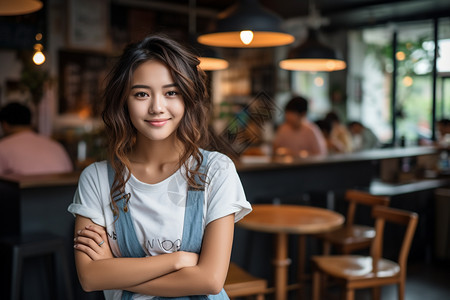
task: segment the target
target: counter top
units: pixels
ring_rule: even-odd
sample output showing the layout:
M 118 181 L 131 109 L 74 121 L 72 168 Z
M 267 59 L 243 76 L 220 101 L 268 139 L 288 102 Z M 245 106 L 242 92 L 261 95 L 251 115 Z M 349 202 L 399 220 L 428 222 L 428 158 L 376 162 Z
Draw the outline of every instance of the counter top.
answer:
M 382 182 L 375 180 L 372 182 L 369 188 L 369 192 L 374 195 L 391 196 L 401 195 L 411 193 L 418 192 L 426 190 L 431 190 L 439 188 L 448 186 L 450 183 L 450 179 L 446 178 L 439 178 L 437 179 L 425 179 L 413 181 L 408 183 L 404 183 L 394 184 Z
M 72 185 L 76 185 L 80 176 L 80 172 L 75 172 L 55 174 L 33 175 L 0 175 L 0 180 L 16 183 L 18 183 L 20 188 L 29 188 L 40 187 L 55 186 Z
M 238 162 L 236 164 L 238 171 L 250 171 L 279 168 L 290 168 L 305 165 L 331 164 L 364 161 L 368 161 L 398 158 L 437 154 L 439 150 L 438 148 L 427 146 L 416 146 L 418 147 L 395 148 L 376 149 L 344 154 L 333 154 L 325 156 L 316 156 L 304 158 L 283 157 L 281 158 L 272 159 L 266 156 L 244 157 Z

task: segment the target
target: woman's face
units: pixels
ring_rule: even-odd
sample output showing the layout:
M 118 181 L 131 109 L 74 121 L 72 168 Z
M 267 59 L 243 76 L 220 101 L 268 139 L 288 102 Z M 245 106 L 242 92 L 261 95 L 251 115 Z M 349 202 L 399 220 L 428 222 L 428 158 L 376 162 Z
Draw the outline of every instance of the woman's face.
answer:
M 176 139 L 175 133 L 183 117 L 185 110 L 184 102 L 178 87 L 175 83 L 167 67 L 161 62 L 155 60 L 151 60 L 141 64 L 134 72 L 131 83 L 131 89 L 129 93 L 127 103 L 131 121 L 138 133 L 137 138 L 146 138 L 153 141 L 161 141 L 170 138 Z

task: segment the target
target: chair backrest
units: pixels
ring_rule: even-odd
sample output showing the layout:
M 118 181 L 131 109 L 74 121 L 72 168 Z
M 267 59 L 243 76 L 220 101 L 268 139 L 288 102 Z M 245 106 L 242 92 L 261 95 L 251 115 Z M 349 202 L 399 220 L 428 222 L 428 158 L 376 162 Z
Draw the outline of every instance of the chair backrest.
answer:
M 346 226 L 352 226 L 354 223 L 354 218 L 356 210 L 357 205 L 364 205 L 372 207 L 377 206 L 388 206 L 390 201 L 389 197 L 385 196 L 379 196 L 370 194 L 370 193 L 358 190 L 347 190 L 345 194 L 345 200 L 349 202 L 346 218 Z
M 373 259 L 374 269 L 376 269 L 377 263 L 382 256 L 384 229 L 386 222 L 395 223 L 406 227 L 398 258 L 398 263 L 400 267 L 400 271 L 405 275 L 407 261 L 411 244 L 413 239 L 418 220 L 418 214 L 413 212 L 382 206 L 375 206 L 372 211 L 372 215 L 375 219 L 375 225 L 376 235 L 371 246 L 371 255 Z

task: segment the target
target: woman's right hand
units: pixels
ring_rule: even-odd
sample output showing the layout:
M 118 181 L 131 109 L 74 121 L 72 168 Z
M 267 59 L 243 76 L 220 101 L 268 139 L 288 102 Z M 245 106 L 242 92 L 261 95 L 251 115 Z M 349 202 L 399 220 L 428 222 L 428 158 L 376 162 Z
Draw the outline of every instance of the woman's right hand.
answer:
M 191 252 L 180 251 L 173 253 L 178 256 L 177 257 L 178 259 L 177 260 L 176 269 L 181 269 L 187 267 L 192 267 L 197 265 L 199 257 L 199 254 Z
M 95 224 L 91 224 L 82 229 L 78 231 L 74 240 L 75 244 L 75 249 L 81 251 L 85 253 L 93 260 L 98 260 L 110 258 L 113 258 L 113 255 L 109 245 L 107 236 L 105 228 L 101 226 Z

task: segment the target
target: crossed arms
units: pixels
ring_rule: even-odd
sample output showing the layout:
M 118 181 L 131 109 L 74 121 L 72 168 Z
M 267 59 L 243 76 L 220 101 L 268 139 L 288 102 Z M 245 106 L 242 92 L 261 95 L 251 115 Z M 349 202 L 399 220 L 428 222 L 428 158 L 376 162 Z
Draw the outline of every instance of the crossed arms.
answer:
M 75 223 L 75 261 L 79 279 L 84 291 L 115 289 L 127 290 L 135 293 L 167 297 L 175 297 L 191 295 L 199 295 L 216 294 L 221 291 L 227 274 L 233 238 L 234 224 L 234 215 L 232 214 L 211 222 L 206 227 L 202 244 L 202 252 L 198 254 L 180 251 L 168 254 L 139 258 L 121 258 L 114 257 L 109 246 L 105 229 L 93 223 L 90 219 L 77 215 Z M 105 242 L 100 246 L 101 241 Z

